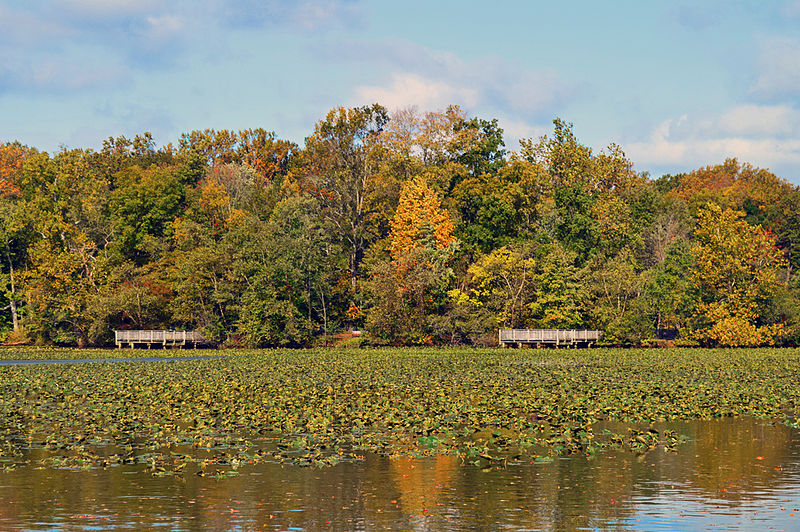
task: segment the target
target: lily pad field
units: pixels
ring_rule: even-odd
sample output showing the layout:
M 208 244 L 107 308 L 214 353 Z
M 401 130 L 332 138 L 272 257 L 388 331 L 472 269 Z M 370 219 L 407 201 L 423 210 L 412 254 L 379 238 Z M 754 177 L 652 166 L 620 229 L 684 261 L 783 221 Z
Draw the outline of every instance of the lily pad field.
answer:
M 559 455 L 579 454 L 591 456 L 608 448 L 643 453 L 654 450 L 674 451 L 684 438 L 679 433 L 651 428 L 654 422 L 750 415 L 797 427 L 800 405 L 800 349 L 546 350 L 495 350 L 367 349 L 361 350 L 229 351 L 220 359 L 74 364 L 11 365 L 0 367 L 0 470 L 22 466 L 35 448 L 39 467 L 90 469 L 123 464 L 146 464 L 150 475 L 234 476 L 250 464 L 265 462 L 321 467 L 363 459 L 366 452 L 394 456 L 456 455 L 467 466 L 487 467 L 523 461 L 548 461 Z M 4 359 L 85 359 L 87 351 L 17 349 L 1 352 Z M 98 358 L 119 358 L 120 351 L 90 351 Z

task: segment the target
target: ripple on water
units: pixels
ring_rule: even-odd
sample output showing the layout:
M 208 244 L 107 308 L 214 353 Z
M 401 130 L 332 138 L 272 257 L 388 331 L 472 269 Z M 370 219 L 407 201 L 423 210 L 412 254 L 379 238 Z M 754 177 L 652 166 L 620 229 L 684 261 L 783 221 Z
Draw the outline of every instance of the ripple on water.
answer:
M 171 530 L 220 529 L 426 529 L 430 530 L 513 529 L 749 530 L 769 528 L 800 530 L 800 445 L 797 430 L 749 419 L 724 419 L 669 425 L 690 439 L 673 454 L 658 449 L 641 456 L 630 453 L 609 451 L 590 458 L 577 456 L 545 463 L 523 463 L 483 471 L 449 455 L 418 459 L 367 455 L 363 462 L 350 462 L 323 469 L 282 466 L 274 463 L 242 464 L 238 477 L 222 478 L 200 477 L 193 473 L 168 477 L 151 477 L 146 465 L 122 465 L 85 471 L 42 468 L 31 450 L 20 460 L 17 469 L 0 473 L 0 529 L 72 530 L 165 528 Z

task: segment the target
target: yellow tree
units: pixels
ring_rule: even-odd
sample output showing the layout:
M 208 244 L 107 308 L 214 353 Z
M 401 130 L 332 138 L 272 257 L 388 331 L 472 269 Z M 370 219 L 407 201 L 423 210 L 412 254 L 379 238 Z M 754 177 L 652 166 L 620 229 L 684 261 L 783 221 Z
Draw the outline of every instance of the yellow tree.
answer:
M 470 266 L 467 273 L 468 287 L 464 291 L 456 289 L 449 292 L 449 296 L 459 305 L 467 304 L 476 311 L 483 311 L 491 316 L 494 325 L 504 327 L 524 326 L 526 319 L 522 311 L 529 301 L 537 271 L 537 264 L 533 255 L 535 248 L 529 244 L 522 246 L 503 246 L 486 255 Z
M 28 311 L 23 326 L 42 341 L 76 341 L 81 345 L 102 340 L 108 329 L 96 324 L 89 308 L 107 283 L 112 266 L 112 245 L 116 237 L 114 223 L 109 217 L 109 182 L 106 176 L 91 165 L 92 153 L 81 150 L 65 150 L 51 158 L 45 153 L 28 156 L 18 177 L 20 186 L 24 194 L 24 206 L 36 239 L 28 248 L 26 266 L 21 282 Z
M 698 339 L 712 344 L 728 346 L 773 345 L 783 329 L 781 324 L 761 324 L 761 309 L 766 301 L 775 294 L 781 285 L 780 272 L 786 265 L 785 257 L 776 246 L 774 236 L 758 226 L 751 226 L 744 219 L 744 213 L 709 203 L 699 211 L 695 239 L 694 254 L 697 265 L 694 278 L 701 295 L 697 308 L 700 327 L 696 334 Z

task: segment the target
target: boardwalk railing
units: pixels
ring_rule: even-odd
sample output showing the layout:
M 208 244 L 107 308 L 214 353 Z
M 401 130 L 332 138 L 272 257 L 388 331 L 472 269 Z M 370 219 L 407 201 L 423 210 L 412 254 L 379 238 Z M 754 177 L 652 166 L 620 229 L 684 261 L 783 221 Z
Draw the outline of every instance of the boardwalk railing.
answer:
M 115 330 L 115 342 L 118 348 L 122 348 L 126 344 L 129 348 L 134 348 L 136 344 L 145 345 L 149 348 L 154 344 L 162 346 L 164 348 L 176 346 L 181 347 L 191 344 L 195 348 L 198 344 L 202 344 L 210 342 L 198 331 L 181 331 L 159 330 Z
M 557 346 L 564 345 L 573 345 L 582 344 L 591 345 L 599 340 L 602 335 L 602 331 L 597 330 L 535 329 L 499 329 L 499 344 L 504 347 L 509 344 L 548 344 Z

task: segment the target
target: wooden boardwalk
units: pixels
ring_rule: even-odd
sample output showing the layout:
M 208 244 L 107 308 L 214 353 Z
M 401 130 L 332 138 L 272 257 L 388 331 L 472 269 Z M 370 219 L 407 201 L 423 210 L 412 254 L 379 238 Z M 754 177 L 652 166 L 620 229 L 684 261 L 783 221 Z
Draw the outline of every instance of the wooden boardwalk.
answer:
M 602 331 L 596 330 L 583 330 L 543 329 L 499 329 L 499 346 L 504 347 L 511 345 L 515 345 L 519 347 L 526 344 L 531 345 L 551 345 L 556 347 L 565 346 L 572 346 L 576 347 L 580 345 L 591 346 L 599 340 L 602 335 Z
M 126 345 L 132 349 L 137 345 L 146 346 L 149 350 L 153 345 L 160 346 L 164 349 L 171 347 L 177 347 L 182 348 L 189 345 L 195 348 L 200 344 L 207 344 L 211 342 L 198 331 L 149 330 L 115 330 L 115 341 L 117 348 L 121 348 Z

